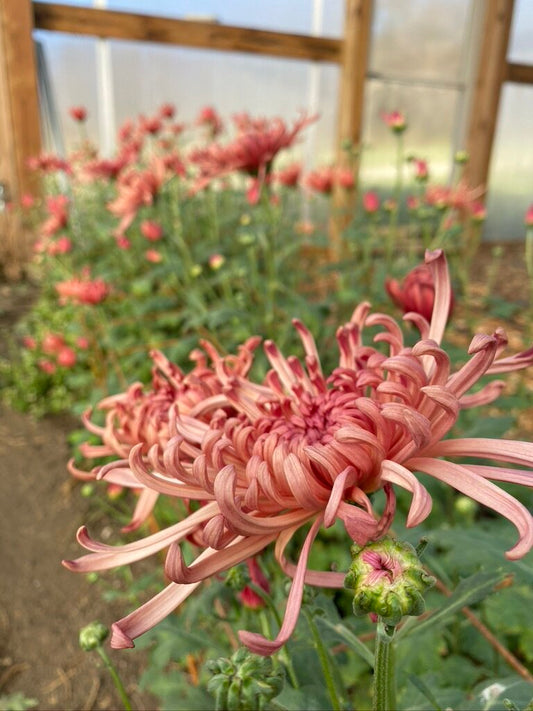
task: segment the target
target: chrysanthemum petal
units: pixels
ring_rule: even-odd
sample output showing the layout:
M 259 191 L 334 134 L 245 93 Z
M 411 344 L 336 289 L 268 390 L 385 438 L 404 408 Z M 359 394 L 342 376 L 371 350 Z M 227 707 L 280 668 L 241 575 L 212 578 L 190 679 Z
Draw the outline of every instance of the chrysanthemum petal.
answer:
M 302 599 L 307 562 L 312 544 L 322 523 L 322 519 L 320 515 L 310 529 L 303 544 L 288 598 L 284 620 L 277 636 L 274 640 L 269 640 L 259 634 L 246 631 L 239 631 L 239 640 L 254 653 L 264 656 L 270 655 L 277 651 L 288 641 L 297 623 Z
M 505 554 L 510 559 L 516 559 L 524 556 L 533 546 L 533 518 L 526 508 L 509 494 L 490 482 L 478 476 L 466 466 L 440 460 L 423 457 L 417 457 L 406 462 L 406 466 L 426 473 L 448 484 L 467 496 L 496 511 L 509 520 L 517 529 L 519 533 L 519 542 Z
M 381 474 L 381 478 L 385 481 L 401 486 L 411 492 L 413 496 L 406 523 L 407 527 L 413 527 L 425 520 L 431 511 L 432 507 L 432 501 L 430 496 L 425 487 L 421 484 L 410 470 L 396 462 L 390 460 L 386 460 L 382 462 Z

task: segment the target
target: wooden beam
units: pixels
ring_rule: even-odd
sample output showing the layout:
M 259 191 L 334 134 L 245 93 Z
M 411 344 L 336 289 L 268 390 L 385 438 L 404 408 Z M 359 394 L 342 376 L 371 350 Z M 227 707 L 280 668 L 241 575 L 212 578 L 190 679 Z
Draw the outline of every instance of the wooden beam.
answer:
M 41 149 L 41 139 L 35 54 L 32 35 L 33 27 L 31 4 L 28 0 L 1 0 L 0 5 L 0 52 L 1 72 L 0 89 L 0 113 L 3 129 L 7 131 L 0 139 L 2 146 L 0 157 L 4 179 L 8 180 L 12 196 L 17 197 L 24 192 L 29 192 L 36 188 L 36 180 L 26 166 L 27 157 L 38 154 Z
M 505 80 L 514 83 L 533 84 L 533 65 L 520 64 L 516 63 L 507 63 L 507 67 L 506 71 Z
M 16 202 L 23 193 L 37 193 L 39 185 L 37 178 L 27 168 L 27 159 L 41 151 L 41 140 L 35 54 L 32 35 L 33 23 L 31 4 L 30 0 L 1 0 L 0 5 L 0 182 L 4 185 L 9 201 Z M 15 276 L 21 265 L 17 262 L 26 258 L 27 242 L 16 216 L 5 211 L 2 215 L 0 251 L 4 270 L 8 276 Z
M 102 38 L 170 44 L 214 50 L 249 53 L 305 60 L 332 62 L 337 63 L 341 61 L 341 40 L 336 39 L 267 31 L 217 24 L 219 23 L 182 20 L 139 14 L 38 2 L 33 2 L 35 28 L 45 30 L 94 36 Z
M 470 114 L 466 148 L 470 157 L 466 172 L 466 178 L 472 186 L 487 185 L 493 142 L 496 126 L 502 84 L 507 75 L 507 51 L 514 5 L 514 0 L 486 0 L 484 25 L 476 79 Z
M 338 118 L 338 132 L 339 160 L 343 161 L 343 146 L 348 142 L 357 147 L 361 139 L 363 112 L 364 89 L 368 66 L 368 55 L 370 43 L 373 0 L 346 0 L 345 13 L 344 39 L 342 45 L 340 87 Z
M 368 58 L 371 34 L 373 0 L 345 0 L 345 22 L 341 58 L 337 139 L 337 166 L 351 169 L 357 175 L 357 156 L 355 152 L 360 147 L 363 124 L 364 91 L 368 68 Z M 330 223 L 330 252 L 333 259 L 340 259 L 342 251 L 341 236 L 352 215 L 355 203 L 355 189 L 350 192 L 336 185 L 333 200 L 334 214 Z M 349 146 L 354 150 L 346 150 Z

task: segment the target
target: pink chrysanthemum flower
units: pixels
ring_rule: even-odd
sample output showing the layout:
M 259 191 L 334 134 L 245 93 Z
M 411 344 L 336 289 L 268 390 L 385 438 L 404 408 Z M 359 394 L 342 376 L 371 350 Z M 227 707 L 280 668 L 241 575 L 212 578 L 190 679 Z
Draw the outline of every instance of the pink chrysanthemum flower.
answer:
M 92 410 L 85 411 L 82 420 L 87 430 L 101 439 L 101 445 L 85 443 L 80 446 L 80 454 L 88 459 L 116 456 L 127 460 L 131 449 L 139 443 L 144 443 L 146 451 L 155 444 L 164 449 L 171 437 L 169 429 L 169 414 L 172 407 L 184 414 L 188 413 L 200 403 L 222 393 L 222 384 L 213 369 L 209 367 L 206 353 L 198 349 L 191 353 L 190 358 L 195 364 L 190 373 L 186 374 L 157 350 L 152 351 L 151 356 L 153 362 L 151 387 L 147 391 L 139 381 L 131 385 L 126 392 L 103 399 L 97 408 L 106 413 L 104 426 L 96 424 L 91 420 Z M 158 491 L 143 485 L 131 472 L 121 467 L 113 467 L 112 471 L 107 470 L 106 479 L 109 483 L 139 490 L 140 495 L 131 520 L 122 530 L 126 532 L 135 530 L 146 521 L 158 497 Z M 226 356 L 225 367 L 241 377 L 246 376 L 252 363 L 253 353 L 259 342 L 258 338 L 250 338 L 239 350 L 239 354 Z M 97 466 L 90 472 L 79 470 L 71 459 L 68 466 L 70 473 L 77 478 L 85 481 L 97 478 L 102 468 Z M 225 401 L 220 401 L 220 406 L 225 407 Z M 229 411 L 234 412 L 233 407 L 229 406 Z
M 133 639 L 155 625 L 185 600 L 203 580 L 246 560 L 275 542 L 275 556 L 283 570 L 293 579 L 283 623 L 275 640 L 241 630 L 240 641 L 257 654 L 268 655 L 279 649 L 291 636 L 298 618 L 305 583 L 332 588 L 343 587 L 344 573 L 307 570 L 310 549 L 320 529 L 341 519 L 349 538 L 360 546 L 383 537 L 393 523 L 396 485 L 413 494 L 406 526 L 419 525 L 431 512 L 431 497 L 414 473 L 424 472 L 507 517 L 519 531 L 518 543 L 506 554 L 511 559 L 522 557 L 533 545 L 533 519 L 524 506 L 489 480 L 532 485 L 533 444 L 506 440 L 460 438 L 444 439 L 456 421 L 460 409 L 492 402 L 501 391 L 502 383 L 494 380 L 469 396 L 467 392 L 483 375 L 520 369 L 533 363 L 533 348 L 509 358 L 498 359 L 506 340 L 502 332 L 474 337 L 469 350 L 470 359 L 455 372 L 440 344 L 449 311 L 451 292 L 445 257 L 440 251 L 427 253 L 426 262 L 433 271 L 435 298 L 431 324 L 417 313 L 405 316 L 420 329 L 421 339 L 412 347 L 405 346 L 399 325 L 387 314 L 371 314 L 369 304 L 361 303 L 348 323 L 338 329 L 339 364 L 328 377 L 323 373 L 314 339 L 302 323 L 294 321 L 305 351 L 305 366 L 294 356 L 285 358 L 271 340 L 263 344 L 272 368 L 261 385 L 231 370 L 213 348 L 207 345 L 222 392 L 200 401 L 187 412 L 170 406 L 167 442 L 148 449 L 142 442 L 132 447 L 128 459 L 103 468 L 101 475 L 120 470 L 150 490 L 189 501 L 201 501 L 201 507 L 181 521 L 142 540 L 117 547 L 95 542 L 82 527 L 77 538 L 90 554 L 64 564 L 71 570 L 82 572 L 106 569 L 138 560 L 167 548 L 165 572 L 171 583 L 154 598 L 113 625 L 112 645 L 116 648 L 132 647 Z M 285 547 L 302 526 L 309 527 L 296 565 L 285 558 Z M 192 564 L 185 565 L 179 543 L 191 535 L 204 549 Z M 504 465 L 453 463 L 443 457 L 494 459 Z M 375 512 L 368 495 L 382 488 L 386 499 L 382 512 Z M 365 327 L 382 327 L 370 345 L 362 342 Z

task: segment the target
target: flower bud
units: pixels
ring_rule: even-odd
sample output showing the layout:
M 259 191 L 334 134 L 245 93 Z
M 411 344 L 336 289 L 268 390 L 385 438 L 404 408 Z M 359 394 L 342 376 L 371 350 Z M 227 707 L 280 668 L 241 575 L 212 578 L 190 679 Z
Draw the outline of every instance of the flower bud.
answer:
M 274 669 L 274 664 L 271 658 L 254 655 L 244 648 L 240 648 L 229 659 L 221 658 L 207 662 L 207 668 L 213 675 L 207 685 L 207 689 L 216 699 L 217 708 L 232 710 L 264 708 L 265 703 L 276 697 L 282 691 L 284 678 L 282 672 Z
M 386 625 L 396 626 L 404 615 L 418 616 L 424 611 L 425 606 L 422 594 L 435 583 L 435 579 L 427 574 L 421 564 L 414 548 L 409 543 L 388 539 L 384 539 L 361 547 L 354 545 L 351 550 L 353 560 L 344 582 L 346 588 L 354 590 L 353 609 L 355 615 L 374 614 L 379 616 Z
M 100 622 L 93 622 L 80 630 L 79 637 L 79 645 L 83 651 L 91 651 L 101 646 L 102 642 L 106 639 L 109 634 L 108 628 Z

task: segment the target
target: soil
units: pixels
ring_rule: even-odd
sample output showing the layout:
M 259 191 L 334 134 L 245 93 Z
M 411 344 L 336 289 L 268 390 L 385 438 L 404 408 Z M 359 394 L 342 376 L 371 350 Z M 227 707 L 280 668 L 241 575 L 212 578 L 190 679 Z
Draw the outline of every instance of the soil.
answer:
M 123 601 L 114 605 L 104 600 L 99 590 L 90 585 L 84 576 L 74 574 L 62 568 L 60 558 L 78 556 L 79 548 L 75 541 L 75 530 L 87 520 L 91 503 L 81 496 L 79 484 L 71 480 L 66 472 L 69 449 L 66 438 L 80 424 L 69 418 L 47 418 L 37 421 L 26 415 L 0 408 L 0 528 L 2 540 L 0 587 L 0 695 L 18 692 L 36 700 L 38 709 L 118 709 L 123 707 L 106 670 L 95 653 L 82 652 L 78 645 L 78 631 L 94 619 L 107 624 L 125 614 Z M 495 278 L 490 291 L 495 295 L 527 305 L 527 278 L 523 258 L 523 245 L 505 245 L 494 275 L 490 276 L 493 252 L 490 245 L 483 246 L 476 264 L 473 294 L 486 292 L 488 279 Z M 157 701 L 138 689 L 138 680 L 147 662 L 139 649 L 109 653 L 126 686 L 135 709 L 157 709 Z M 30 304 L 34 295 L 31 288 L 5 284 L 0 286 L 0 348 L 6 333 Z M 524 325 L 519 311 L 517 316 L 516 333 Z M 457 328 L 460 337 L 461 317 L 459 313 Z

